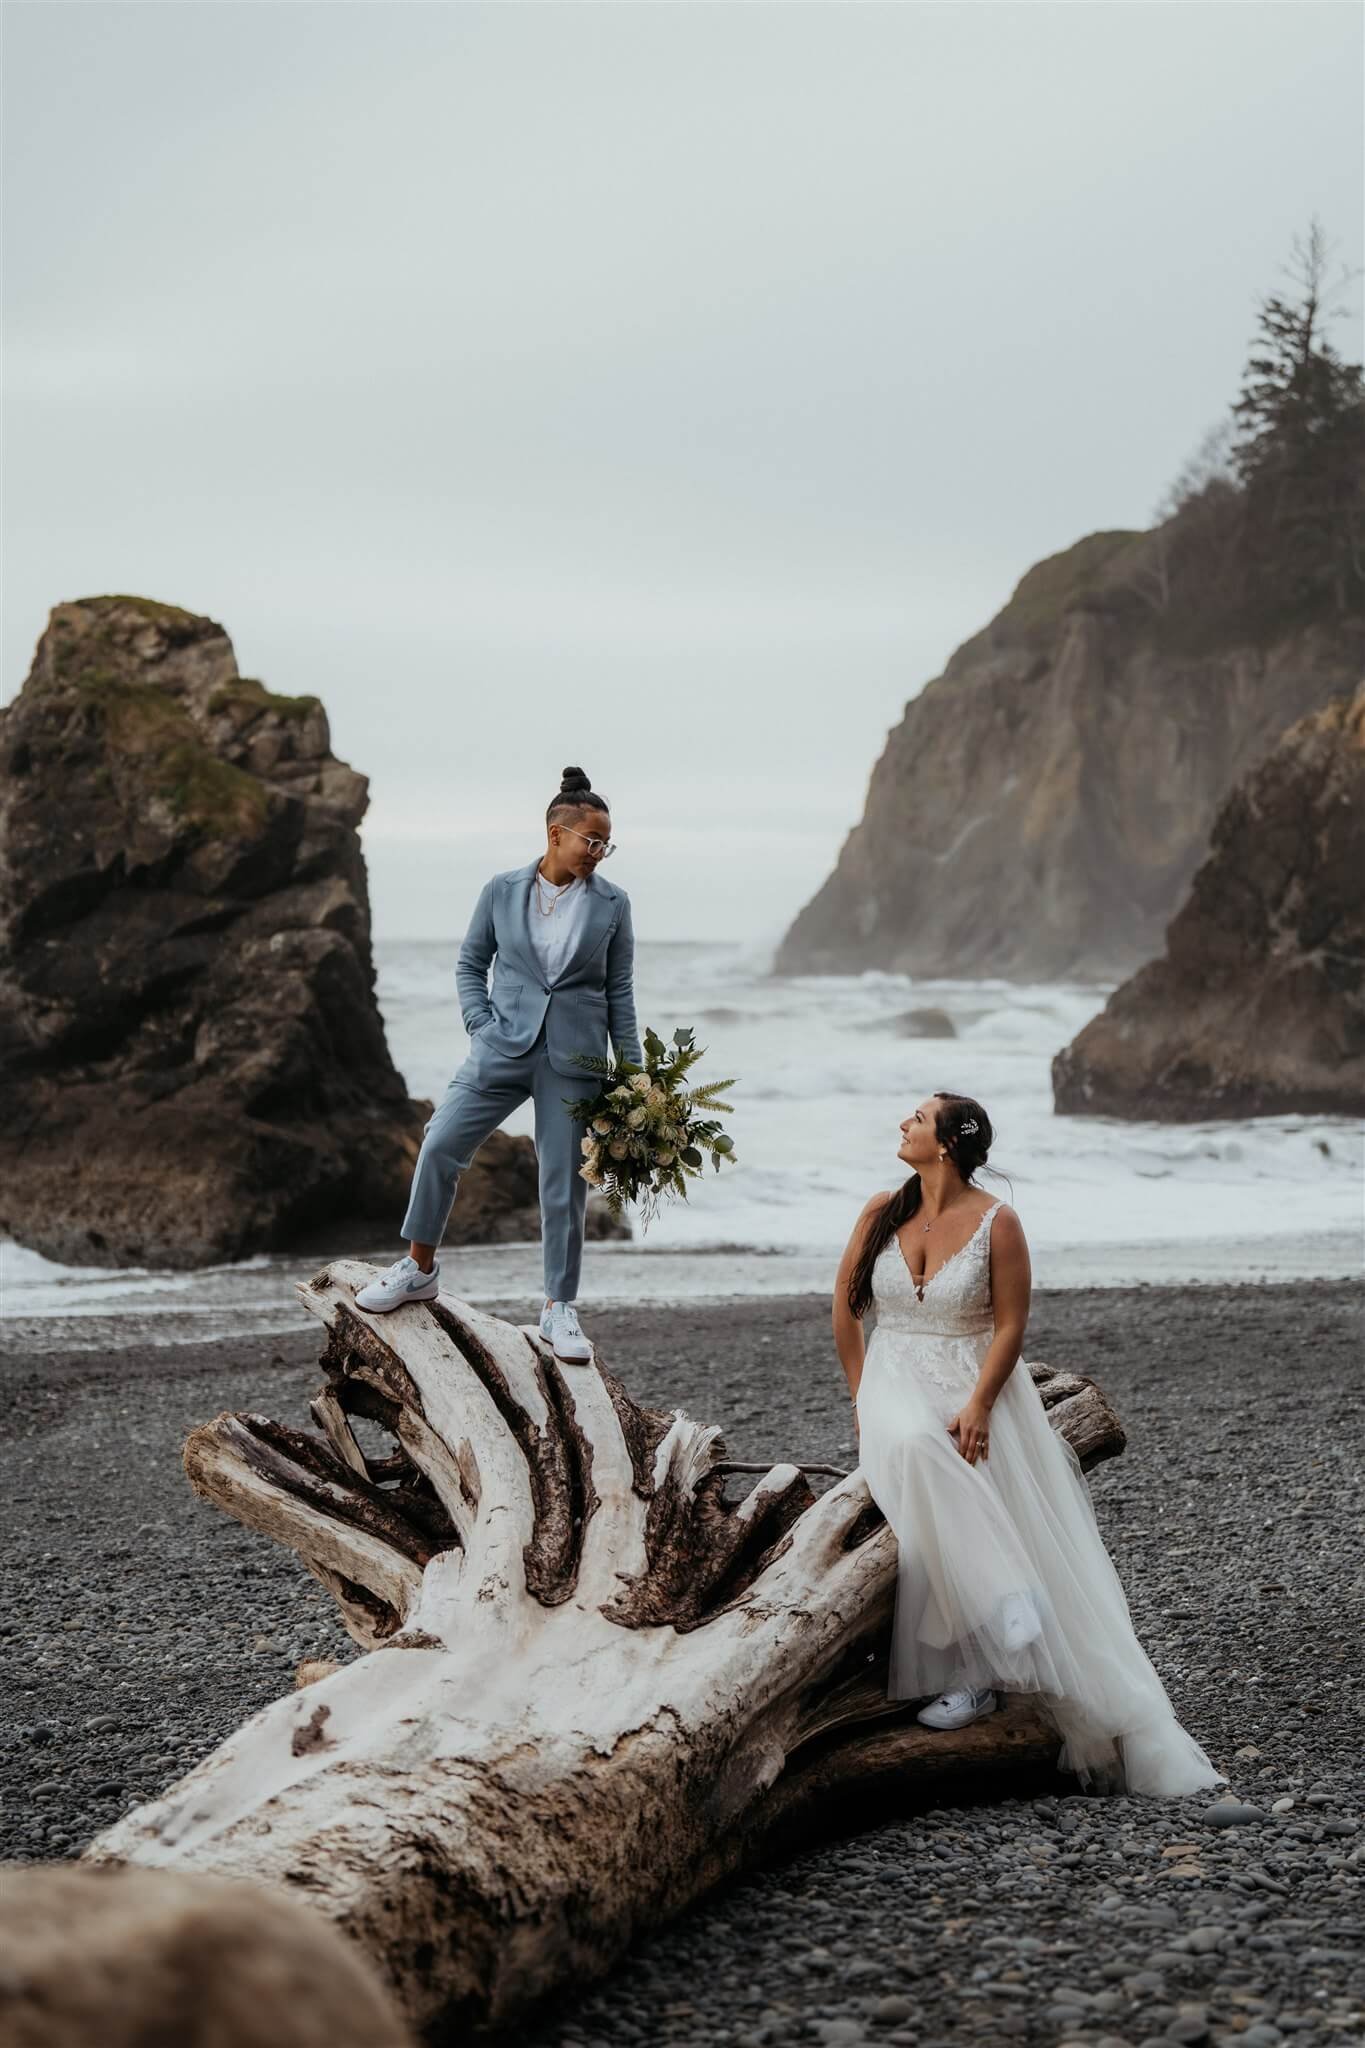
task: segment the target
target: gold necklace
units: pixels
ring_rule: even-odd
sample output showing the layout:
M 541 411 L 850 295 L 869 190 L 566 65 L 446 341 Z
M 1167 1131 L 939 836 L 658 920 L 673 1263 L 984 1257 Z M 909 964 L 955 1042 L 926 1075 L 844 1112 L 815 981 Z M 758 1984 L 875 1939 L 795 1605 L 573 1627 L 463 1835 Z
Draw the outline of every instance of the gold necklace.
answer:
M 547 910 L 541 899 L 542 876 L 538 866 L 534 874 L 536 906 L 541 915 L 547 917 L 553 914 L 565 894 L 572 885 L 572 877 L 570 883 L 559 885 L 556 893 Z M 551 887 L 555 885 L 545 884 Z

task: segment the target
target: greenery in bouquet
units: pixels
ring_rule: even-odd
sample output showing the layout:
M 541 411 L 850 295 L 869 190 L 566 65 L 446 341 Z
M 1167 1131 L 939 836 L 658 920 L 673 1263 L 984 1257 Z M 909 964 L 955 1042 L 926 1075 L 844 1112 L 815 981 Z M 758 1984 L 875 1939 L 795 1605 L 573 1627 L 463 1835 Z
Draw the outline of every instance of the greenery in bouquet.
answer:
M 588 1124 L 581 1177 L 602 1191 L 613 1215 L 619 1216 L 628 1203 L 638 1208 L 645 1229 L 665 1199 L 688 1195 L 687 1181 L 702 1174 L 707 1153 L 718 1172 L 723 1160 L 734 1164 L 734 1143 L 717 1119 L 733 1109 L 723 1098 L 733 1078 L 690 1087 L 686 1079 L 706 1050 L 696 1046 L 694 1030 L 680 1027 L 668 1044 L 649 1028 L 644 1035 L 644 1064 L 580 1053 L 577 1062 L 603 1079 L 597 1095 L 565 1104 L 575 1119 Z

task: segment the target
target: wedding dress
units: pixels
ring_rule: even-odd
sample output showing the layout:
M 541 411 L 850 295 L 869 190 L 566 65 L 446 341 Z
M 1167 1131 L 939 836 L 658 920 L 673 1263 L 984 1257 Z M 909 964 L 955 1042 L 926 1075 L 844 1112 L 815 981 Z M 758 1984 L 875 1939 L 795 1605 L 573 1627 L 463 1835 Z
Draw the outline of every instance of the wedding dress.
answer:
M 868 1345 L 858 1395 L 860 1470 L 898 1540 L 899 1558 L 887 1694 L 891 1699 L 921 1699 L 960 1685 L 1029 1693 L 1062 1740 L 1059 1768 L 1104 1791 L 1171 1796 L 1229 1782 L 1177 1720 L 1161 1680 L 1135 1636 L 1125 1594 L 1103 1542 L 1077 1453 L 1051 1426 L 1025 1361 L 1018 1360 L 990 1410 L 988 1457 L 969 1464 L 944 1426 L 972 1394 L 994 1332 L 990 1290 L 990 1223 L 1000 1203 L 993 1203 L 966 1244 L 917 1289 L 895 1234 L 878 1259 L 873 1280 L 878 1323 Z M 1038 1632 L 1017 1647 L 1020 1612 Z

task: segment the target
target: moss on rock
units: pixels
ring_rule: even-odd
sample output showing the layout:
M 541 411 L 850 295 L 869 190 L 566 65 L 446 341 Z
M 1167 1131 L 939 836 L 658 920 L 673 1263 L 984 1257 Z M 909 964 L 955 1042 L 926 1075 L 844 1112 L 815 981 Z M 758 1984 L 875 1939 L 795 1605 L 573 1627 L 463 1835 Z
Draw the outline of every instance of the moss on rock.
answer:
M 99 609 L 114 605 L 122 605 L 134 608 L 150 620 L 159 623 L 199 623 L 202 616 L 177 606 L 134 594 L 103 594 L 72 601 L 77 605 Z
M 215 715 L 239 705 L 286 720 L 298 722 L 321 710 L 321 700 L 315 695 L 289 695 L 273 692 L 256 678 L 239 677 L 213 691 L 208 701 L 209 713 Z
M 187 711 L 173 696 L 151 684 L 134 681 L 106 668 L 86 669 L 75 678 L 75 687 L 99 711 L 107 745 L 126 759 L 137 761 L 147 795 L 163 799 L 184 824 L 213 837 L 252 835 L 261 830 L 268 814 L 269 796 L 262 782 L 245 770 L 221 759 L 205 744 Z
M 992 623 L 993 628 L 1029 634 L 1054 628 L 1067 610 L 1100 581 L 1115 555 L 1140 537 L 1139 529 L 1114 529 L 1089 534 L 1066 549 L 1038 561 L 1020 579 L 1010 599 Z

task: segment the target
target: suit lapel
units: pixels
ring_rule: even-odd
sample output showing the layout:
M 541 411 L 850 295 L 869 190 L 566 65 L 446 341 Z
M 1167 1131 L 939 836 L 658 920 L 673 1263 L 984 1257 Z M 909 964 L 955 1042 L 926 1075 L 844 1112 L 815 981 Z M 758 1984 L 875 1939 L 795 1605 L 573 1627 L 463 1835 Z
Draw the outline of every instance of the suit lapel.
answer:
M 510 899 L 508 925 L 512 943 L 512 950 L 520 956 L 525 973 L 538 977 L 539 968 L 530 940 L 530 901 L 533 888 L 533 877 L 539 865 L 538 857 L 523 869 L 515 872 L 509 880 Z
M 570 979 L 595 953 L 612 921 L 614 906 L 614 894 L 601 884 L 594 875 L 585 882 L 588 899 L 576 943 L 565 961 L 557 980 L 561 983 Z
M 538 858 L 521 870 L 515 871 L 508 879 L 509 900 L 504 927 L 509 944 L 501 950 L 516 952 L 529 977 L 539 981 L 541 970 L 529 936 L 535 875 L 540 863 Z M 564 984 L 589 960 L 600 945 L 614 915 L 614 892 L 593 876 L 585 881 L 588 900 L 573 950 L 565 959 L 555 981 L 556 986 Z

